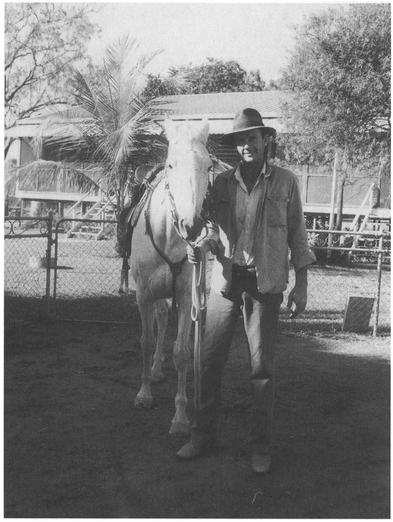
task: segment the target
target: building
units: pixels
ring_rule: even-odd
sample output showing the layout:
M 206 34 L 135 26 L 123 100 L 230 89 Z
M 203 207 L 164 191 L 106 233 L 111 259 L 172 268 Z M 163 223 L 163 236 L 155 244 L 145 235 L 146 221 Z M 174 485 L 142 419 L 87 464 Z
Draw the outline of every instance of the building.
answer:
M 260 112 L 266 125 L 273 127 L 280 133 L 285 133 L 285 128 L 281 119 L 280 104 L 290 95 L 286 91 L 271 91 L 203 94 L 167 96 L 158 98 L 157 103 L 160 114 L 156 120 L 157 132 L 162 132 L 162 122 L 166 115 L 176 121 L 199 121 L 206 117 L 210 120 L 210 133 L 208 147 L 217 158 L 231 166 L 237 163 L 237 152 L 221 143 L 221 135 L 231 131 L 233 118 L 238 111 L 247 107 L 253 107 Z M 309 165 L 286 165 L 294 171 L 298 177 L 302 190 L 305 213 L 314 216 L 327 215 L 331 212 L 332 186 L 332 168 Z M 70 187 L 58 180 L 57 184 L 48 190 L 41 188 L 37 177 L 37 184 L 33 187 L 26 187 L 19 183 L 15 191 L 15 197 L 23 202 L 25 207 L 36 201 L 44 201 L 55 203 L 64 209 L 75 208 L 80 204 L 87 206 L 98 202 L 104 196 L 98 191 L 82 192 L 76 187 Z M 345 188 L 343 213 L 347 220 L 351 220 L 358 212 L 363 202 L 369 207 L 368 196 L 372 182 L 381 187 L 377 202 L 375 197 L 371 206 L 376 206 L 375 213 L 383 215 L 390 215 L 390 182 L 381 185 L 379 172 L 365 172 L 360 174 Z M 36 159 L 33 152 L 32 143 L 42 119 L 36 118 L 19 122 L 17 126 L 6 131 L 6 138 L 14 140 L 6 159 L 19 166 Z M 280 161 L 280 151 L 278 151 L 276 161 Z M 274 149 L 270 152 L 274 157 Z
M 265 125 L 275 128 L 278 134 L 287 132 L 281 118 L 281 103 L 291 95 L 287 92 L 273 90 L 271 91 L 231 93 L 199 94 L 159 97 L 160 108 L 174 120 L 182 121 L 186 120 L 193 121 L 201 120 L 205 115 L 209 118 L 210 127 L 209 146 L 214 154 L 220 159 L 230 165 L 235 165 L 238 160 L 237 152 L 229 147 L 221 143 L 221 135 L 232 130 L 232 122 L 236 113 L 246 107 L 256 108 L 262 116 Z M 332 168 L 312 165 L 290 165 L 283 163 L 297 174 L 302 190 L 302 194 L 305 210 L 311 213 L 330 212 L 332 187 Z M 352 184 L 345 187 L 344 198 L 345 205 L 344 214 L 348 215 L 355 215 L 357 210 L 362 203 L 370 188 L 371 183 L 380 184 L 379 173 L 360 172 Z M 390 189 L 389 176 L 381 186 L 381 193 L 378 206 L 384 208 L 390 208 Z M 278 163 L 282 151 L 276 150 Z

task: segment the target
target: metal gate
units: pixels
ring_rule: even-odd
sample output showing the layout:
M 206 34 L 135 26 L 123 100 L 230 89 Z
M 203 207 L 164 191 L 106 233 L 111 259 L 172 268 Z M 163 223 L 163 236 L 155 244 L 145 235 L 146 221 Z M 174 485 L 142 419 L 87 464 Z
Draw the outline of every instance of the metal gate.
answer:
M 5 310 L 4 317 L 5 325 L 20 321 L 22 317 L 36 317 L 50 314 L 51 302 L 51 250 L 53 243 L 53 217 L 51 213 L 49 216 L 40 218 L 6 216 L 4 226 L 4 288 Z
M 55 230 L 54 273 L 53 298 L 52 315 L 58 319 L 78 321 L 95 321 L 106 323 L 130 322 L 131 310 L 136 307 L 133 291 L 126 295 L 119 293 L 122 259 L 117 250 L 117 237 L 116 230 L 118 222 L 106 220 L 68 219 L 61 219 L 57 224 Z M 95 236 L 101 239 L 95 240 Z

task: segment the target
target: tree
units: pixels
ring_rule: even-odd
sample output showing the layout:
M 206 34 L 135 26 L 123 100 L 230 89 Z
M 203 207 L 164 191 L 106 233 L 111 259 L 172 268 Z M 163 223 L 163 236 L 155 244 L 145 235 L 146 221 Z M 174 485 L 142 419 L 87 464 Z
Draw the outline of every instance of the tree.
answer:
M 313 15 L 297 31 L 296 45 L 283 76 L 284 85 L 292 91 L 293 97 L 283 106 L 283 113 L 289 132 L 280 138 L 289 158 L 293 158 L 301 163 L 334 164 L 334 171 L 338 177 L 338 197 L 337 228 L 341 228 L 344 187 L 351 182 L 352 173 L 362 171 L 368 174 L 372 168 L 382 170 L 390 161 L 390 67 L 391 55 L 390 4 L 350 4 L 347 9 L 331 9 L 320 15 Z M 334 225 L 334 202 L 333 198 L 330 226 Z
M 199 66 L 189 65 L 170 70 L 168 78 L 150 75 L 148 87 L 149 92 L 153 92 L 157 96 L 161 96 L 177 94 L 198 94 L 228 92 L 253 91 L 259 91 L 264 90 L 265 82 L 261 79 L 259 70 L 254 70 L 247 73 L 235 60 L 224 61 L 209 57 L 206 62 Z M 174 80 L 178 80 L 182 79 L 174 85 Z
M 290 101 L 283 106 L 283 113 L 288 129 L 288 134 L 282 138 L 288 156 L 305 163 L 329 163 L 339 155 L 343 181 L 350 170 L 388 160 L 390 153 L 390 67 L 391 55 L 390 4 L 350 4 L 347 9 L 331 9 L 321 14 L 312 16 L 297 30 L 296 45 L 283 76 L 284 86 L 293 93 Z
M 105 179 L 107 191 L 115 194 L 118 215 L 124 207 L 125 186 L 136 167 L 144 163 L 162 160 L 164 145 L 162 138 L 151 131 L 152 120 L 157 113 L 153 102 L 143 94 L 146 81 L 144 70 L 157 53 L 149 55 L 141 54 L 136 40 L 126 36 L 107 48 L 99 80 L 90 85 L 84 76 L 77 69 L 73 71 L 68 83 L 69 100 L 72 106 L 61 113 L 48 117 L 40 128 L 39 142 L 46 150 L 61 151 L 63 156 L 59 157 L 58 168 L 64 168 L 64 158 L 73 158 L 70 171 L 74 173 L 83 173 L 86 182 L 98 183 Z
M 207 62 L 199 66 L 191 68 L 188 71 L 191 93 L 195 94 L 204 93 L 227 92 L 235 92 L 244 81 L 246 73 L 237 62 L 233 60 L 226 62 L 212 58 L 207 58 Z
M 280 80 L 270 80 L 268 85 L 266 85 L 265 90 L 270 90 L 268 91 L 275 90 L 283 90 L 282 79 L 278 79 Z
M 171 68 L 166 77 L 161 77 L 159 73 L 156 77 L 150 73 L 147 78 L 147 84 L 144 93 L 149 98 L 187 93 L 188 91 L 188 85 L 187 74 L 174 68 Z
M 16 120 L 28 117 L 42 108 L 48 103 L 65 102 L 64 84 L 67 76 L 67 66 L 86 59 L 86 45 L 97 26 L 88 21 L 88 13 L 93 10 L 86 4 L 26 3 L 5 3 L 5 124 L 7 128 L 15 124 Z
M 266 84 L 261 78 L 259 69 L 251 70 L 248 74 L 247 72 L 244 82 L 242 86 L 240 86 L 240 90 L 245 92 L 256 91 L 261 91 L 265 90 Z

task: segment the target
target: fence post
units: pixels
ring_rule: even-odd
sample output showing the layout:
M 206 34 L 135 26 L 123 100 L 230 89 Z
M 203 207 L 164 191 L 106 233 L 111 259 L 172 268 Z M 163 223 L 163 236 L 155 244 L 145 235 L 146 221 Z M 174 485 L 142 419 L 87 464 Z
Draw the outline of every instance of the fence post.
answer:
M 47 238 L 46 263 L 47 264 L 46 269 L 46 305 L 47 309 L 46 310 L 49 317 L 50 311 L 50 282 L 51 260 L 51 256 L 52 236 L 53 216 L 53 212 L 50 211 L 47 220 Z
M 377 336 L 379 317 L 380 298 L 381 294 L 381 282 L 382 274 L 383 242 L 383 234 L 381 234 L 379 240 L 378 254 L 377 273 L 376 301 L 373 325 L 373 337 Z
M 59 221 L 56 225 L 55 230 L 55 236 L 54 240 L 55 248 L 54 256 L 55 262 L 54 269 L 54 273 L 53 296 L 53 310 L 52 315 L 55 319 L 57 310 L 56 311 L 57 303 L 57 283 L 58 277 L 57 279 L 58 265 L 58 253 L 59 233 L 59 229 L 62 224 L 67 220 L 63 218 L 63 219 Z

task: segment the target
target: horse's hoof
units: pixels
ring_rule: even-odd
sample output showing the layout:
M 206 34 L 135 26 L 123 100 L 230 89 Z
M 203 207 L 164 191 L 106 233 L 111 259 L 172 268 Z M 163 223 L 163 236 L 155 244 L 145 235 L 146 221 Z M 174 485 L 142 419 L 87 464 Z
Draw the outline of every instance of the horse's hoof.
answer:
M 137 396 L 135 399 L 134 403 L 134 407 L 138 409 L 151 409 L 153 405 L 153 398 L 142 398 Z
M 176 422 L 172 422 L 172 423 L 171 427 L 169 431 L 169 435 L 177 437 L 181 437 L 190 435 L 190 423 L 188 422 L 184 423 Z

